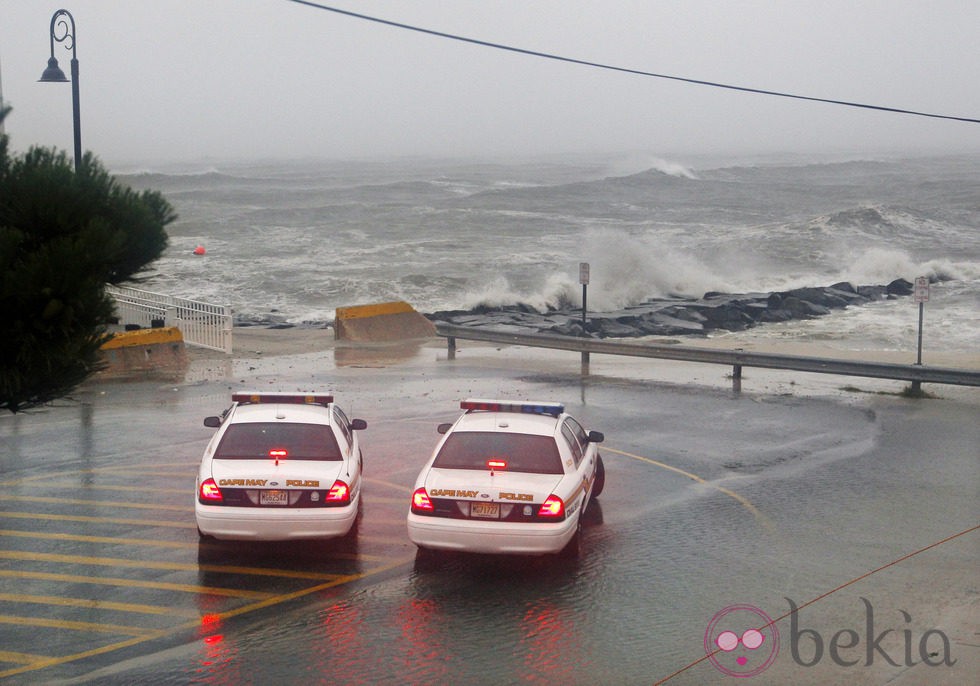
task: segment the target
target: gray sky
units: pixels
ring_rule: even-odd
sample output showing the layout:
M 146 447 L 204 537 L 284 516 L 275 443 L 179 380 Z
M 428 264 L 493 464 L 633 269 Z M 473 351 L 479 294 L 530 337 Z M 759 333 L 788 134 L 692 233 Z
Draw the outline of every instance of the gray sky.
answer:
M 5 124 L 16 151 L 36 145 L 72 150 L 71 86 L 37 82 L 49 56 L 48 28 L 54 11 L 63 6 L 75 16 L 79 64 L 82 145 L 109 164 L 265 158 L 482 155 L 505 156 L 559 153 L 742 154 L 781 152 L 883 153 L 980 152 L 980 125 L 740 93 L 562 63 L 432 37 L 306 7 L 286 0 L 152 0 L 0 0 L 0 64 L 4 101 L 15 108 Z M 323 0 L 323 4 L 439 31 L 616 66 L 723 83 L 980 119 L 980 1 L 956 0 Z M 56 42 L 55 55 L 67 75 L 72 53 Z

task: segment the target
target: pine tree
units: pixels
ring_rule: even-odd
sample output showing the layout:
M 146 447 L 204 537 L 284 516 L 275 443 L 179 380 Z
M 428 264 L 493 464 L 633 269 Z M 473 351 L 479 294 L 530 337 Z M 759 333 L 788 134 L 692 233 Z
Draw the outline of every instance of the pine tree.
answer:
M 164 228 L 177 217 L 169 203 L 156 191 L 137 192 L 118 183 L 89 152 L 84 155 L 77 172 L 65 153 L 36 147 L 19 156 L 9 155 L 9 136 L 0 134 L 0 311 L 4 330 L 0 336 L 0 408 L 15 412 L 35 407 L 67 395 L 101 366 L 100 345 L 106 341 L 114 305 L 104 286 L 129 281 L 164 252 L 168 239 Z M 0 112 L 1 122 L 9 110 Z

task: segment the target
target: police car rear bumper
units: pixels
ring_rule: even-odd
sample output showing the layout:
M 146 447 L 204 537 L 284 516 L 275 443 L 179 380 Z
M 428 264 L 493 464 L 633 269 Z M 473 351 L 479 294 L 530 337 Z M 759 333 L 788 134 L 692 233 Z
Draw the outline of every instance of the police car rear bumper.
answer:
M 197 503 L 195 509 L 197 525 L 201 533 L 222 540 L 240 540 L 279 541 L 338 537 L 346 535 L 351 529 L 357 516 L 358 504 L 357 500 L 350 505 L 340 508 L 302 508 L 283 509 L 240 507 L 206 506 Z
M 519 554 L 545 554 L 561 552 L 577 531 L 577 519 L 571 518 L 557 523 L 509 523 L 481 522 L 417 515 L 409 513 L 407 522 L 409 539 L 419 547 L 437 550 L 453 550 L 480 553 Z

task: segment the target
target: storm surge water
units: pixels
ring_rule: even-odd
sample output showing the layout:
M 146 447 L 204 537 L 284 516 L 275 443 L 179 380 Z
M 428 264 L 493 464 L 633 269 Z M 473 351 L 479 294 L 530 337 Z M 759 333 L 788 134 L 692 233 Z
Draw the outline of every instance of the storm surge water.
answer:
M 579 262 L 590 263 L 589 310 L 609 312 L 653 298 L 701 295 L 707 291 L 762 292 L 848 281 L 863 286 L 928 275 L 935 282 L 927 311 L 937 347 L 955 351 L 976 350 L 980 302 L 980 156 L 838 161 L 692 162 L 641 158 L 500 163 L 403 159 L 383 162 L 272 162 L 115 172 L 125 184 L 162 191 L 181 216 L 170 228 L 170 246 L 140 287 L 157 292 L 231 306 L 239 323 L 319 325 L 332 321 L 336 307 L 404 299 L 422 312 L 524 303 L 539 309 L 580 304 Z M 907 348 L 917 322 L 917 311 L 907 299 L 880 303 L 806 322 L 759 328 L 758 334 L 842 341 L 845 345 Z M 193 254 L 199 244 L 207 249 L 204 256 Z

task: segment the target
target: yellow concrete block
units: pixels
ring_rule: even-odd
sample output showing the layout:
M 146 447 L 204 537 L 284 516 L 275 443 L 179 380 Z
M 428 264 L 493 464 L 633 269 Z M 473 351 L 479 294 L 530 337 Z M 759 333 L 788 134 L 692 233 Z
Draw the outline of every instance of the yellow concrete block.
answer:
M 406 302 L 398 301 L 385 303 L 337 308 L 334 325 L 335 339 L 363 342 L 390 341 L 433 337 L 437 335 L 433 324 Z
M 100 347 L 103 351 L 131 346 L 139 346 L 154 345 L 164 343 L 183 343 L 182 332 L 176 327 L 164 327 L 160 328 L 142 329 L 118 333 Z
M 336 320 L 343 320 L 372 317 L 386 315 L 415 312 L 414 308 L 406 302 L 402 301 L 394 301 L 392 302 L 336 308 Z
M 106 366 L 99 374 L 101 379 L 156 378 L 180 378 L 188 365 L 188 360 L 181 331 L 176 326 L 151 329 L 142 329 L 119 333 L 115 335 L 101 347 L 101 354 Z

